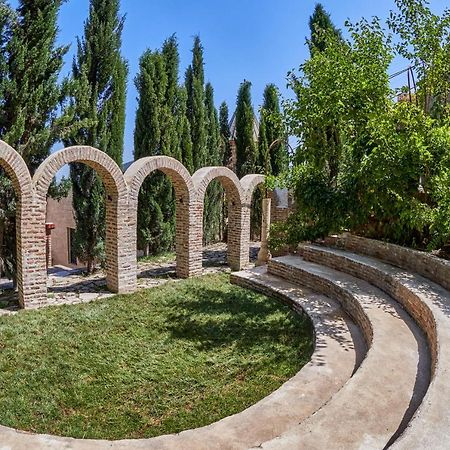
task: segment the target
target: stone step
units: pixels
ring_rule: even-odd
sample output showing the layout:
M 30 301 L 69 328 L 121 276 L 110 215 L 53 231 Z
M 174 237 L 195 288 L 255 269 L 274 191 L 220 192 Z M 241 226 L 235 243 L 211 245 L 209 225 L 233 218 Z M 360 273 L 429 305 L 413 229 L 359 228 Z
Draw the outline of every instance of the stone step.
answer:
M 396 299 L 405 308 L 421 327 L 427 337 L 431 358 L 432 379 L 427 392 L 421 404 L 403 434 L 391 447 L 397 449 L 448 449 L 450 440 L 450 416 L 449 412 L 450 396 L 450 357 L 448 349 L 450 344 L 450 293 L 441 286 L 407 269 L 396 267 L 372 257 L 337 249 L 311 245 L 301 246 L 300 251 L 305 259 L 318 262 L 364 279 L 382 289 Z M 378 246 L 377 251 L 378 256 L 386 255 L 390 245 L 371 241 L 363 238 L 352 239 L 353 244 L 367 241 L 362 250 L 366 252 L 368 247 Z M 420 271 L 424 271 L 423 263 L 427 257 L 431 266 L 434 259 L 418 252 L 393 246 L 397 256 L 399 252 L 407 254 L 410 258 L 414 258 L 415 253 L 419 253 Z M 410 259 L 405 261 L 409 267 L 414 267 L 414 261 Z M 398 262 L 400 258 L 387 255 L 387 257 Z M 354 251 L 359 247 L 354 245 Z M 443 261 L 439 265 L 446 265 Z
M 276 438 L 261 444 L 259 448 L 272 449 L 382 449 L 389 445 L 401 434 L 424 394 L 429 380 L 429 361 L 426 340 L 419 327 L 395 300 L 371 284 L 339 271 L 310 262 L 294 255 L 270 260 L 268 268 L 269 273 L 302 285 L 340 301 L 343 307 L 360 327 L 370 348 L 366 357 L 357 371 L 327 404 L 310 417 Z

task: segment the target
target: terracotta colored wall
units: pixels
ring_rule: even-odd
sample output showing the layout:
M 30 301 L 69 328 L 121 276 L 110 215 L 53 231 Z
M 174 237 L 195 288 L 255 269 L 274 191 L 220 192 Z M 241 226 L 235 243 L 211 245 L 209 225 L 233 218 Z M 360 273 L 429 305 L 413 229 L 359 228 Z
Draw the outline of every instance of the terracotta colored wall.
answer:
M 58 201 L 50 198 L 49 198 L 47 202 L 46 223 L 55 223 L 55 228 L 53 229 L 51 234 L 52 242 L 52 265 L 60 265 L 69 266 L 68 232 L 68 228 L 75 228 L 75 220 L 73 215 L 72 200 L 72 193 L 70 192 L 68 196 Z

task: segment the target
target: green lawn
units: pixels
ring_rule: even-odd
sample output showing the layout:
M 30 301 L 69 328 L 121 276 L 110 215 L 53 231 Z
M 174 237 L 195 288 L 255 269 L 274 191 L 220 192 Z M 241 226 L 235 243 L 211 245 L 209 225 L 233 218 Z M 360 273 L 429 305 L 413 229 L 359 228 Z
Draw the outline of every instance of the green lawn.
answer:
M 205 425 L 242 410 L 269 394 L 294 374 L 309 360 L 312 350 L 312 330 L 308 320 L 292 313 L 286 306 L 264 296 L 230 285 L 228 274 L 219 274 L 167 284 L 157 288 L 86 304 L 47 308 L 35 311 L 23 311 L 13 317 L 0 317 L 0 424 L 34 432 L 55 434 L 84 438 L 144 438 Z

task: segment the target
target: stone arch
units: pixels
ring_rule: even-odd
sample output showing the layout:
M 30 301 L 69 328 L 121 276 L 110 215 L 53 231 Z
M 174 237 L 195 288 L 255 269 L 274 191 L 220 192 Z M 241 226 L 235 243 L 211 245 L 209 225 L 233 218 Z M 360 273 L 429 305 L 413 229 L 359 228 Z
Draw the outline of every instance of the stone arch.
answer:
M 196 191 L 197 198 L 196 203 L 195 213 L 198 218 L 197 223 L 197 228 L 199 251 L 199 258 L 201 258 L 201 248 L 203 237 L 203 216 L 204 200 L 207 188 L 212 181 L 217 179 L 225 189 L 228 200 L 228 248 L 227 255 L 228 263 L 232 270 L 240 270 L 244 268 L 248 259 L 248 238 L 245 238 L 244 232 L 245 224 L 245 211 L 243 207 L 245 202 L 245 195 L 238 178 L 235 173 L 228 168 L 224 167 L 204 167 L 195 172 L 192 178 Z M 247 246 L 247 256 L 245 256 L 245 249 Z
M 45 255 L 42 255 L 35 243 L 37 239 L 36 233 L 41 225 L 44 231 L 44 224 L 36 223 L 36 219 L 33 213 L 33 189 L 32 180 L 27 166 L 21 155 L 5 142 L 0 141 L 0 164 L 11 180 L 15 191 L 17 200 L 16 211 L 16 235 L 17 269 L 18 301 L 21 307 L 42 301 L 46 296 L 45 271 Z
M 195 257 L 195 242 L 197 238 L 195 234 L 195 216 L 190 214 L 195 197 L 195 191 L 192 179 L 188 171 L 181 162 L 171 157 L 165 156 L 151 156 L 139 159 L 130 166 L 125 173 L 125 179 L 129 189 L 129 203 L 131 223 L 130 227 L 133 234 L 133 242 L 136 243 L 137 237 L 137 215 L 139 191 L 146 177 L 156 170 L 161 171 L 169 177 L 174 187 L 176 199 L 176 239 L 177 275 L 183 279 L 199 273 L 202 269 Z M 136 266 L 136 254 L 133 259 Z
M 107 286 L 111 291 L 120 293 L 131 292 L 135 289 L 136 283 L 135 269 L 131 263 L 134 249 L 130 240 L 131 236 L 129 232 L 128 189 L 122 171 L 113 159 L 100 150 L 87 146 L 76 146 L 65 148 L 50 155 L 39 167 L 34 175 L 33 180 L 36 196 L 37 207 L 43 224 L 45 220 L 46 200 L 48 189 L 53 178 L 64 165 L 76 162 L 85 164 L 96 170 L 103 182 L 106 192 L 106 270 Z
M 251 204 L 252 197 L 257 187 L 262 186 L 265 182 L 265 176 L 258 174 L 250 174 L 243 177 L 240 181 L 243 191 L 244 191 L 245 201 L 246 204 Z

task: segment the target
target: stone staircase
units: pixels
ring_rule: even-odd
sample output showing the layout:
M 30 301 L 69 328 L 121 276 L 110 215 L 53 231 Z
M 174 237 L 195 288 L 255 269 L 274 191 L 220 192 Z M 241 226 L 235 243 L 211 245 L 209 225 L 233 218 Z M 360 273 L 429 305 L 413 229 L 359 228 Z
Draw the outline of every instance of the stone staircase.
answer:
M 450 265 L 421 253 L 369 240 L 350 236 L 337 241 L 326 241 L 334 246 L 305 245 L 299 246 L 298 255 L 275 258 L 270 261 L 267 268 L 232 274 L 232 283 L 272 294 L 287 286 L 300 286 L 339 302 L 340 306 L 339 314 L 347 314 L 360 330 L 367 350 L 362 350 L 362 362 L 355 365 L 355 371 L 337 391 L 312 414 L 307 417 L 299 416 L 297 423 L 284 432 L 253 447 L 267 449 L 382 449 L 388 447 L 398 449 L 450 449 L 450 359 L 447 347 L 450 343 L 450 293 L 441 285 L 450 282 Z M 316 338 L 316 351 L 321 342 Z M 358 348 L 356 339 L 352 348 Z

